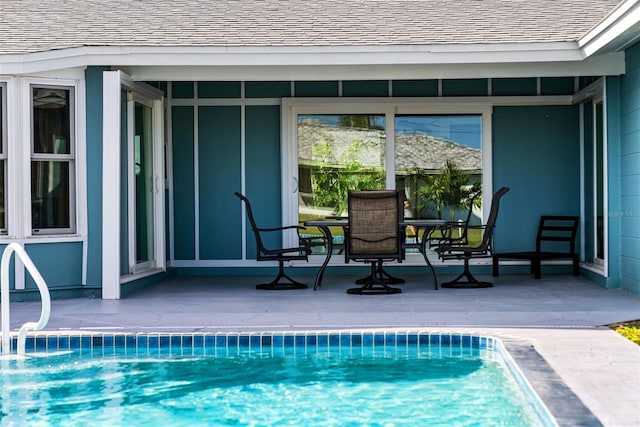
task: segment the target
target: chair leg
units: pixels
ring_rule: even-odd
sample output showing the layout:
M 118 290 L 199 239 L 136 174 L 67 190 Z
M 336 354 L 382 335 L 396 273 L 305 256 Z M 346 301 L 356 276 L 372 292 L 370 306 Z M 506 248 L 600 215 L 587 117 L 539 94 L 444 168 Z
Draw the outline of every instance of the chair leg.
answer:
M 380 277 L 378 277 L 377 266 L 378 261 L 371 261 L 371 274 L 367 277 L 367 281 L 362 287 L 346 289 L 348 294 L 370 295 L 387 294 L 391 294 L 402 293 L 401 289 L 388 286 L 388 284 Z
M 494 285 L 490 282 L 486 282 L 480 281 L 473 276 L 470 271 L 469 266 L 469 258 L 464 258 L 464 270 L 461 274 L 451 281 L 441 284 L 441 288 L 484 288 L 491 287 Z M 466 281 L 460 280 L 466 277 Z
M 494 277 L 498 277 L 499 275 L 499 258 L 497 255 L 493 255 L 492 258 L 492 274 Z
M 580 276 L 579 261 L 579 256 L 576 254 L 574 254 L 573 257 L 573 276 Z
M 279 261 L 279 272 L 275 279 L 271 282 L 266 284 L 262 284 L 256 285 L 256 289 L 269 290 L 284 290 L 303 289 L 308 288 L 306 284 L 296 281 L 290 277 L 284 272 L 284 268 L 283 261 Z M 280 279 L 285 279 L 289 282 L 281 282 Z
M 534 275 L 534 279 L 540 279 L 541 277 L 541 261 L 539 258 L 535 257 L 531 259 L 531 268 L 532 272 Z

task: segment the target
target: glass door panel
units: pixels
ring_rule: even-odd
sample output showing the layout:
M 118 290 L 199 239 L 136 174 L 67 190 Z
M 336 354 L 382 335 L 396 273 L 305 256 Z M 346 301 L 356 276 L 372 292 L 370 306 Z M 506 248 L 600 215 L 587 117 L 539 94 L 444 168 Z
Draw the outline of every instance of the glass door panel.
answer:
M 326 114 L 328 115 L 297 115 L 298 175 L 298 215 L 300 223 L 308 220 L 342 216 L 346 214 L 348 190 L 385 189 L 386 151 L 385 115 L 376 115 Z M 307 229 L 301 237 L 310 243 L 313 253 L 326 253 L 326 248 L 321 239 L 313 239 L 321 234 L 319 230 Z M 334 238 L 339 244 L 343 238 L 342 230 L 335 230 Z
M 395 180 L 397 189 L 404 189 L 406 199 L 405 204 L 405 218 L 442 218 L 450 221 L 467 220 L 470 196 L 480 190 L 482 181 L 482 115 L 397 115 L 395 119 Z M 482 211 L 480 202 L 473 209 L 472 224 L 477 225 L 481 223 Z M 481 237 L 478 230 L 477 236 L 471 236 L 480 241 Z M 408 229 L 408 238 L 413 230 Z
M 583 184 L 584 188 L 583 239 L 583 254 L 585 262 L 599 268 L 604 268 L 606 257 L 606 183 L 605 179 L 606 173 L 606 152 L 604 118 L 604 107 L 601 99 L 585 101 L 582 108 L 583 118 L 583 151 L 584 155 L 583 160 L 584 167 Z
M 158 264 L 156 259 L 158 242 L 157 205 L 156 181 L 158 174 L 155 159 L 157 153 L 154 152 L 156 135 L 154 134 L 157 124 L 154 123 L 154 102 L 135 93 L 129 93 L 129 100 L 127 104 L 128 127 L 127 150 L 127 177 L 126 181 L 127 201 L 127 261 L 129 274 L 134 274 L 157 268 Z
M 136 102 L 135 107 L 134 163 L 135 203 L 135 260 L 136 264 L 153 261 L 154 257 L 154 196 L 153 181 L 152 120 L 152 108 Z

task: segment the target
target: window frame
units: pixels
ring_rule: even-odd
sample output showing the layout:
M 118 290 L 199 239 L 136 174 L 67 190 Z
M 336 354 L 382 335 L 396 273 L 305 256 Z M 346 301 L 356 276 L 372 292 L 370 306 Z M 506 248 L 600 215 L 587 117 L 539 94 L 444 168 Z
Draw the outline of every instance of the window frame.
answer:
M 77 136 L 78 132 L 77 125 L 77 87 L 72 84 L 53 84 L 45 82 L 29 82 L 27 85 L 29 97 L 29 151 L 28 164 L 25 163 L 25 176 L 27 176 L 26 193 L 30 195 L 28 202 L 28 213 L 25 219 L 29 224 L 27 228 L 32 236 L 44 236 L 75 235 L 77 231 L 77 205 L 77 158 L 78 154 L 77 147 Z M 32 221 L 33 203 L 32 184 L 31 180 L 33 163 L 44 161 L 69 164 L 68 180 L 69 192 L 68 197 L 69 227 L 62 228 L 34 228 Z M 39 88 L 61 89 L 69 91 L 69 154 L 35 153 L 34 104 L 33 90 Z
M 4 227 L 0 227 L 0 235 L 8 235 L 8 229 L 7 200 L 8 178 L 8 137 L 7 102 L 7 84 L 0 80 L 0 161 L 2 161 L 3 174 L 4 178 L 2 184 L 3 198 L 4 204 L 2 214 L 4 221 Z

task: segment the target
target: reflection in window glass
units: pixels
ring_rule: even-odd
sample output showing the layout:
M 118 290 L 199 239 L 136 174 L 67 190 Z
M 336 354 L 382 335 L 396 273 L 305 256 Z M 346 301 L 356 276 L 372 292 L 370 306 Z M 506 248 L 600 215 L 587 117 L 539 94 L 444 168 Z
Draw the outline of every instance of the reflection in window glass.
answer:
M 39 88 L 33 88 L 33 153 L 70 154 L 70 148 L 69 143 L 70 139 L 70 119 L 69 90 L 65 89 Z
M 69 204 L 70 197 L 69 190 L 69 162 L 34 161 L 32 164 L 31 179 L 32 193 L 32 225 L 33 229 L 49 228 L 62 228 L 66 229 L 70 228 Z
M 385 185 L 385 119 L 383 115 L 299 115 L 297 126 L 298 156 L 299 221 L 345 215 L 347 207 L 347 195 L 349 190 L 383 189 Z M 322 239 L 314 240 L 302 235 L 303 241 L 310 246 L 314 252 L 321 252 L 326 249 Z M 335 237 L 338 242 L 342 239 L 342 229 L 335 230 Z M 307 230 L 312 237 L 320 234 L 319 230 Z
M 73 170 L 72 109 L 72 92 L 71 88 L 47 87 L 32 87 L 32 152 L 31 171 L 32 229 L 36 232 L 72 232 L 73 222 L 72 208 L 73 204 Z
M 469 196 L 480 190 L 482 174 L 482 115 L 404 115 L 395 117 L 395 148 L 396 188 L 403 189 L 408 200 L 405 211 L 405 217 L 424 218 L 440 218 L 456 221 L 466 218 L 469 211 Z M 476 222 L 480 221 L 480 206 L 475 206 L 474 211 Z

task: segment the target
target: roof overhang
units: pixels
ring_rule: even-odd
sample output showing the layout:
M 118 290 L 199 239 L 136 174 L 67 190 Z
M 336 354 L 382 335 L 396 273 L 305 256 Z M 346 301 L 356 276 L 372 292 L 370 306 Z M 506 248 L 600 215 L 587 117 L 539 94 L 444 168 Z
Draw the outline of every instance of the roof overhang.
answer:
M 461 78 L 600 75 L 615 75 L 624 73 L 624 54 L 614 53 L 588 58 L 576 43 L 561 43 L 459 44 L 450 44 L 411 46 L 341 46 L 287 47 L 139 47 L 130 46 L 83 47 L 17 55 L 0 55 L 0 75 L 29 75 L 58 70 L 91 66 L 107 66 L 127 70 L 136 80 L 191 80 L 201 75 L 218 80 L 241 79 L 261 80 L 282 79 L 318 79 Z
M 586 56 L 605 53 L 623 51 L 640 40 L 640 0 L 626 0 L 621 3 L 604 19 L 581 39 L 578 44 Z

